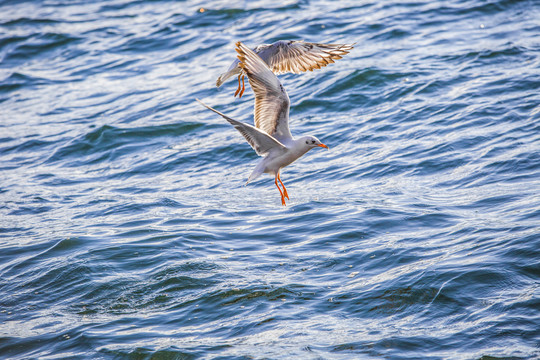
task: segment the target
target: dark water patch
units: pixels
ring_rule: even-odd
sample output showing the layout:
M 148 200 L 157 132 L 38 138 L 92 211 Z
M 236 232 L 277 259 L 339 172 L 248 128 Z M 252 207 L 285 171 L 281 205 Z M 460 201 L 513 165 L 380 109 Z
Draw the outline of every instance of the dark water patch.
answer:
M 429 82 L 420 86 L 412 92 L 416 95 L 425 95 L 432 96 L 438 93 L 443 89 L 447 89 L 451 86 L 459 86 L 458 84 L 467 82 L 471 79 L 467 76 L 463 75 L 459 75 L 449 79 L 437 79 Z
M 296 293 L 288 289 L 281 288 L 265 287 L 256 289 L 249 287 L 250 288 L 223 290 L 211 295 L 208 300 L 211 301 L 215 298 L 216 302 L 224 306 L 240 303 L 247 303 L 259 301 L 259 298 L 267 299 L 270 301 L 277 301 L 288 296 L 296 295 Z
M 157 347 L 141 347 L 125 349 L 104 349 L 100 350 L 100 353 L 117 358 L 140 359 L 155 358 L 164 359 L 187 360 L 193 360 L 199 358 L 204 353 L 212 353 L 213 351 L 220 350 L 228 346 L 218 347 L 214 347 L 208 346 L 204 347 L 199 351 L 186 351 L 186 349 L 175 346 L 171 346 L 164 349 Z M 245 357 L 237 357 L 232 359 L 248 359 Z
M 158 33 L 155 39 L 146 36 L 142 38 L 134 38 L 128 40 L 117 49 L 118 52 L 137 53 L 143 53 L 150 52 L 163 51 L 175 46 L 176 42 L 175 38 L 163 38 L 159 32 Z
M 8 53 L 15 47 L 13 46 L 8 46 L 10 45 L 24 42 L 27 38 L 26 36 L 18 36 L 14 35 L 8 36 L 4 36 L 0 35 L 0 51 Z
M 73 140 L 69 145 L 65 145 L 55 151 L 46 163 L 52 163 L 62 161 L 71 158 L 78 158 L 75 166 L 80 165 L 81 157 L 85 157 L 86 161 L 96 158 L 96 154 L 99 155 L 107 152 L 109 156 L 116 149 L 120 149 L 127 146 L 134 149 L 140 146 L 137 142 L 143 140 L 148 141 L 153 138 L 158 138 L 166 136 L 182 136 L 199 128 L 203 125 L 196 123 L 183 123 L 177 124 L 136 128 L 118 128 L 106 125 L 90 132 L 85 135 Z
M 0 267 L 0 274 L 2 275 L 2 279 L 5 281 L 4 285 L 15 277 L 19 271 L 27 265 L 19 266 L 18 264 L 23 264 L 26 260 L 21 260 L 22 257 L 31 255 L 45 251 L 50 247 L 50 244 L 41 242 L 32 244 L 18 245 L 16 246 L 9 241 L 2 244 L 3 251 L 0 255 L 1 262 Z M 24 234 L 27 236 L 34 236 L 36 232 L 33 232 L 31 228 L 18 227 L 20 228 L 12 227 L 14 228 L 2 228 L 2 232 L 0 234 L 8 234 L 8 236 L 12 237 L 11 233 L 15 231 L 19 231 L 19 234 Z
M 91 211 L 86 214 L 83 214 L 75 217 L 75 218 L 90 217 L 94 218 L 105 217 L 112 215 L 119 215 L 123 214 L 130 215 L 145 213 L 151 210 L 155 205 L 143 203 L 133 204 L 124 204 L 118 205 L 117 203 L 113 203 L 115 204 L 104 209 L 100 209 L 95 211 Z
M 21 18 L 10 20 L 0 23 L 1 25 L 6 26 L 27 26 L 32 29 L 34 26 L 45 25 L 52 25 L 59 24 L 62 22 L 54 19 L 44 18 L 35 18 L 21 17 Z
M 7 285 L 8 290 L 14 295 L 9 299 L 2 300 L 3 306 L 8 306 L 15 311 L 22 313 L 28 313 L 28 306 L 33 305 L 40 304 L 40 298 L 54 295 L 57 300 L 71 298 L 73 294 L 74 289 L 82 289 L 86 287 L 87 281 L 85 278 L 92 273 L 90 268 L 77 262 L 70 264 L 65 262 L 53 269 L 33 270 L 28 270 L 23 272 L 24 276 L 27 280 L 22 283 L 17 282 L 18 285 Z M 52 264 L 49 260 L 48 264 Z
M 12 153 L 29 152 L 39 151 L 40 149 L 45 148 L 54 144 L 54 141 L 44 141 L 36 139 L 31 139 L 20 144 L 8 147 L 0 148 L 0 150 L 6 154 Z
M 500 49 L 488 49 L 477 51 L 471 51 L 463 54 L 450 56 L 449 61 L 455 60 L 461 62 L 467 60 L 468 65 L 461 70 L 470 70 L 475 67 L 485 65 L 490 65 L 494 64 L 499 66 L 505 63 L 511 64 L 518 60 L 520 62 L 533 60 L 535 57 L 526 49 L 520 46 L 517 46 L 509 42 L 506 46 Z
M 116 13 L 120 10 L 124 10 L 132 8 L 136 8 L 147 3 L 146 1 L 136 0 L 134 1 L 120 1 L 116 3 L 108 3 L 101 5 L 97 11 L 99 13 L 103 12 Z M 150 3 L 157 3 L 158 6 L 161 3 L 166 4 L 168 1 L 158 0 L 151 0 Z M 134 17 L 137 15 L 133 14 L 128 16 Z M 124 13 L 126 12 L 121 12 Z
M 433 213 L 429 214 L 424 214 L 405 218 L 405 220 L 409 225 L 427 228 L 435 227 L 442 228 L 448 227 L 456 224 L 459 219 L 453 216 L 446 214 L 438 213 Z
M 166 220 L 163 224 L 163 225 L 168 226 L 175 226 L 175 227 L 184 225 L 188 224 L 189 225 L 193 224 L 194 225 L 199 221 L 191 219 L 185 218 L 181 218 L 183 219 L 174 219 Z M 204 239 L 204 235 L 203 234 L 200 238 Z
M 17 210 L 13 210 L 8 214 L 11 215 L 22 215 L 39 214 L 52 210 L 52 207 L 48 206 L 21 206 L 16 209 Z
M 53 187 L 70 186 L 76 187 L 84 182 L 86 180 L 79 178 L 73 178 L 75 177 L 69 178 L 65 177 L 55 176 L 46 181 L 42 181 L 42 185 L 47 186 Z
M 520 147 L 521 146 L 514 141 L 517 139 L 510 137 L 505 137 L 499 141 L 500 145 L 493 146 L 489 148 L 481 158 L 482 160 L 486 161 L 496 159 L 502 157 L 510 151 Z M 495 164 L 490 164 L 486 166 L 495 166 Z
M 160 119 L 167 110 L 175 108 L 178 108 L 179 105 L 185 105 L 185 103 L 181 103 L 177 101 L 167 101 L 157 104 L 151 103 L 152 99 L 150 96 L 144 101 L 148 103 L 148 107 L 139 111 L 130 112 L 129 115 L 122 119 L 119 123 L 128 124 L 139 120 L 142 118 L 151 118 Z M 122 112 L 127 109 L 131 108 L 134 105 L 128 104 L 124 109 L 118 109 L 118 112 Z M 160 90 L 161 89 L 153 89 L 147 92 L 150 94 Z M 131 94 L 131 96 L 135 94 Z M 188 99 L 188 103 L 190 102 Z
M 46 85 L 54 83 L 49 79 L 32 76 L 25 74 L 17 72 L 13 72 L 5 79 L 4 79 L 0 85 L 0 92 L 8 93 L 24 87 L 24 88 L 36 86 L 41 85 Z M 8 98 L 4 98 L 3 101 L 7 99 Z
M 377 33 L 376 35 L 372 36 L 370 40 L 379 42 L 382 41 L 392 41 L 401 39 L 411 35 L 408 31 L 404 29 L 395 28 L 393 29 L 386 29 L 385 31 Z
M 0 143 L 6 143 L 16 140 L 15 138 L 9 137 L 1 137 L 0 139 Z
M 488 197 L 470 204 L 469 206 L 472 208 L 477 209 L 485 208 L 492 209 L 503 204 L 508 204 L 518 200 L 521 198 L 521 195 L 510 194 L 506 195 L 503 195 Z
M 502 80 L 498 80 L 491 82 L 486 83 L 485 86 L 488 90 L 484 92 L 484 96 L 490 96 L 505 95 L 507 96 L 511 93 L 517 92 L 515 93 L 523 94 L 523 92 L 530 91 L 539 87 L 540 85 L 540 77 L 537 79 L 521 79 L 514 81 L 510 81 L 507 79 Z
M 58 48 L 66 46 L 71 43 L 77 42 L 81 40 L 80 38 L 60 33 L 39 33 L 23 41 L 18 45 L 14 46 L 4 57 L 4 61 L 8 63 L 13 63 L 19 60 L 29 60 L 45 54 Z
M 397 73 L 382 69 L 373 68 L 369 69 L 355 70 L 341 79 L 343 80 L 336 83 L 319 95 L 324 96 L 333 93 L 340 94 L 350 89 L 366 88 L 366 89 L 379 87 L 383 84 L 387 84 L 395 82 L 406 77 L 411 74 L 401 73 Z
M 211 6 L 205 7 L 204 5 L 197 9 L 191 18 L 197 27 L 211 26 L 222 21 L 235 21 L 242 17 L 240 15 L 257 15 L 263 18 L 265 14 L 267 18 L 271 12 L 283 12 L 297 10 L 301 9 L 301 5 L 300 1 L 295 3 L 285 4 L 284 5 L 277 3 L 276 6 L 269 6 L 269 5 L 262 7 L 258 6 L 252 7 L 229 7 L 215 8 Z M 204 11 L 199 11 L 202 7 Z
M 57 256 L 63 253 L 67 253 L 72 251 L 76 249 L 85 244 L 85 238 L 66 238 L 68 239 L 63 239 L 59 241 L 45 253 L 48 256 L 54 255 Z
M 446 172 L 460 167 L 467 163 L 466 159 L 452 158 L 447 155 L 441 155 L 436 158 L 432 159 L 425 160 L 418 164 L 413 170 L 413 174 L 421 176 L 433 175 L 439 172 Z
M 258 11 L 253 9 L 229 9 L 225 10 L 215 9 L 211 7 L 204 7 L 204 11 L 202 12 L 198 9 L 182 21 L 173 22 L 175 26 L 181 26 L 182 28 L 186 27 L 190 29 L 202 29 L 208 27 L 212 27 L 216 24 L 227 19 L 232 19 L 236 20 L 243 15 L 246 16 Z
M 357 174 L 363 178 L 371 178 L 375 179 L 380 178 L 386 176 L 394 176 L 406 173 L 415 168 L 414 164 L 409 164 L 403 161 L 395 160 L 391 160 L 383 163 L 373 164 L 367 166 L 363 168 L 358 169 Z
M 92 75 L 97 75 L 106 72 L 114 70 L 122 69 L 123 73 L 130 73 L 129 69 L 133 67 L 139 63 L 138 59 L 129 58 L 131 59 L 117 59 L 109 61 L 97 63 L 93 62 L 89 64 L 84 64 L 87 66 L 78 66 L 73 69 L 74 71 L 70 72 L 70 76 L 75 77 L 88 77 Z M 91 97 L 98 97 L 103 94 L 108 94 L 106 93 L 94 93 L 88 96 Z M 114 72 L 111 73 L 111 79 L 114 79 Z M 139 74 L 141 69 L 139 68 L 137 72 Z M 132 73 L 136 71 L 131 71 Z
M 540 153 L 536 152 L 524 152 L 526 153 L 521 153 L 515 156 L 515 158 L 511 160 L 503 160 L 495 161 L 491 162 L 485 166 L 486 171 L 495 172 L 503 174 L 511 174 L 526 173 L 530 171 L 538 170 L 539 166 Z
M 219 157 L 222 166 L 230 166 L 234 164 L 237 164 L 242 161 L 246 161 L 248 163 L 258 159 L 258 157 L 247 143 L 242 143 L 237 140 L 240 140 L 236 134 L 231 134 L 235 137 L 227 140 L 228 145 L 217 146 L 217 147 L 211 149 L 203 150 L 195 154 L 178 154 L 181 156 L 175 158 L 170 164 L 172 166 L 186 164 L 196 164 L 197 161 L 214 163 L 216 158 Z
M 540 209 L 538 209 L 531 211 L 526 213 L 526 214 L 520 216 L 519 220 L 527 220 L 540 219 Z
M 187 277 L 181 277 L 174 280 L 149 286 L 142 287 L 133 282 L 119 283 L 119 290 L 112 292 L 109 287 L 99 286 L 79 299 L 80 303 L 71 310 L 80 315 L 94 315 L 98 314 L 121 315 L 134 314 L 141 311 L 149 311 L 153 309 L 161 309 L 174 308 L 182 299 L 186 300 L 190 298 L 190 292 L 196 293 L 201 290 L 208 281 L 206 280 L 198 280 Z M 181 292 L 183 297 L 179 298 L 173 295 L 178 292 Z M 86 299 L 92 301 L 87 303 Z
M 159 261 L 149 265 L 157 266 L 159 270 L 145 275 L 141 274 L 140 278 L 126 278 L 119 281 L 113 290 L 105 283 L 96 282 L 83 293 L 78 300 L 78 304 L 70 310 L 81 315 L 108 314 L 114 315 L 130 314 L 142 311 L 148 311 L 155 308 L 168 309 L 183 309 L 188 308 L 192 311 L 197 309 L 193 302 L 198 299 L 200 294 L 218 284 L 213 275 L 218 269 L 214 266 L 206 263 L 187 262 L 180 269 L 168 267 L 159 269 Z M 126 271 L 135 266 L 134 261 L 142 261 L 137 258 L 130 260 L 131 254 L 123 259 L 118 257 L 117 251 L 121 249 L 110 248 L 105 251 L 94 252 L 94 256 L 107 256 L 109 262 L 113 261 L 117 267 L 121 265 L 122 270 Z M 207 272 L 207 276 L 201 275 L 201 271 Z M 141 246 L 136 249 L 142 252 Z
M 126 194 L 140 194 L 151 193 L 155 192 L 155 189 L 150 187 L 143 188 L 139 187 L 124 187 L 120 188 L 115 188 L 114 191 L 119 193 Z M 163 201 L 172 204 L 169 206 L 174 206 L 178 204 L 179 206 L 179 204 L 170 199 L 166 199 Z
M 515 2 L 509 1 L 494 1 L 496 2 L 485 3 L 480 5 L 474 4 L 467 6 L 463 7 L 456 4 L 458 6 L 445 6 L 434 8 L 430 11 L 434 16 L 438 15 L 449 16 L 464 16 L 468 18 L 473 16 L 486 15 L 492 15 L 497 14 L 514 3 Z
M 0 228 L 0 234 L 9 234 L 7 233 L 18 232 L 23 232 L 28 230 L 31 228 L 17 227 L 4 227 Z M 5 235 L 1 235 L 3 236 Z

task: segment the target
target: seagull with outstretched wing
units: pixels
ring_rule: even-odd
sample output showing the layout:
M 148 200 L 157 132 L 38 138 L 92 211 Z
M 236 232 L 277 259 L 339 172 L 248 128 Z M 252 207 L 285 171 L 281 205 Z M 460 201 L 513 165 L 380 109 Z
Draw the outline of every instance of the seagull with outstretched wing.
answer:
M 257 46 L 254 51 L 268 66 L 270 70 L 276 74 L 291 73 L 299 74 L 303 72 L 310 71 L 324 67 L 347 54 L 353 49 L 353 44 L 326 44 L 312 43 L 301 41 L 292 41 L 281 40 L 271 44 L 265 44 Z M 245 73 L 240 65 L 238 57 L 231 65 L 227 71 L 219 76 L 216 82 L 216 86 L 219 87 L 229 78 L 238 74 L 238 88 L 234 95 L 242 96 L 245 89 L 244 80 Z
M 311 149 L 317 147 L 329 148 L 314 136 L 304 136 L 294 139 L 289 128 L 289 115 L 290 101 L 287 93 L 278 79 L 265 62 L 256 53 L 240 42 L 236 42 L 236 49 L 238 56 L 238 63 L 242 72 L 247 75 L 255 96 L 254 119 L 254 126 L 235 120 L 229 117 L 198 100 L 204 106 L 222 116 L 240 132 L 258 155 L 263 156 L 249 177 L 247 183 L 254 180 L 262 174 L 267 173 L 275 176 L 275 184 L 280 192 L 282 205 L 286 205 L 285 198 L 289 199 L 288 193 L 280 177 L 280 170 L 298 159 Z M 278 180 L 282 187 L 283 192 L 278 184 Z

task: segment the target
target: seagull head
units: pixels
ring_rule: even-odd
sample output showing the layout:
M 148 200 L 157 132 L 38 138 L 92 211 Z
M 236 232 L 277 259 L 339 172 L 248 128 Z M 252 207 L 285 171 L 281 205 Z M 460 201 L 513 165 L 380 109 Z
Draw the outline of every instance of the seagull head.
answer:
M 315 147 L 322 147 L 328 149 L 329 149 L 327 145 L 324 144 L 314 136 L 305 136 L 301 138 L 303 145 L 304 146 L 308 148 L 308 150 Z

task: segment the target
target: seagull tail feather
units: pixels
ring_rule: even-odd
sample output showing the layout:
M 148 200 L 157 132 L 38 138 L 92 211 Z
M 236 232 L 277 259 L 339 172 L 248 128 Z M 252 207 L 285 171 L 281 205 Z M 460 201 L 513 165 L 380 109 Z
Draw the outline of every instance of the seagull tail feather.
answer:
M 248 178 L 248 179 L 245 184 L 246 185 L 258 178 L 259 176 L 263 174 L 264 168 L 264 163 L 263 163 L 265 159 L 263 158 L 257 165 Z

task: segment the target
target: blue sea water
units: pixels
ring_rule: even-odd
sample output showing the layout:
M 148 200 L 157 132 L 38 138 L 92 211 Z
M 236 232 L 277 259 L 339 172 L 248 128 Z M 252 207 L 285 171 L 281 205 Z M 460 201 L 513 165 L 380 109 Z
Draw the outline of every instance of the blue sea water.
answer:
M 540 4 L 536 1 L 485 0 L 417 1 L 129 1 L 5 0 L 0 3 L 0 359 L 539 359 L 540 353 Z M 253 95 L 248 84 L 243 98 L 235 99 L 236 78 L 217 89 L 214 81 L 235 57 L 234 44 L 238 40 L 252 46 L 281 39 L 356 43 L 354 51 L 335 63 L 309 74 L 279 76 L 291 99 L 291 128 L 294 135 L 313 134 L 330 146 L 330 151 L 315 149 L 281 173 L 292 200 L 283 208 L 271 176 L 243 186 L 259 157 L 228 122 L 194 102 L 196 97 L 236 119 L 252 123 Z

